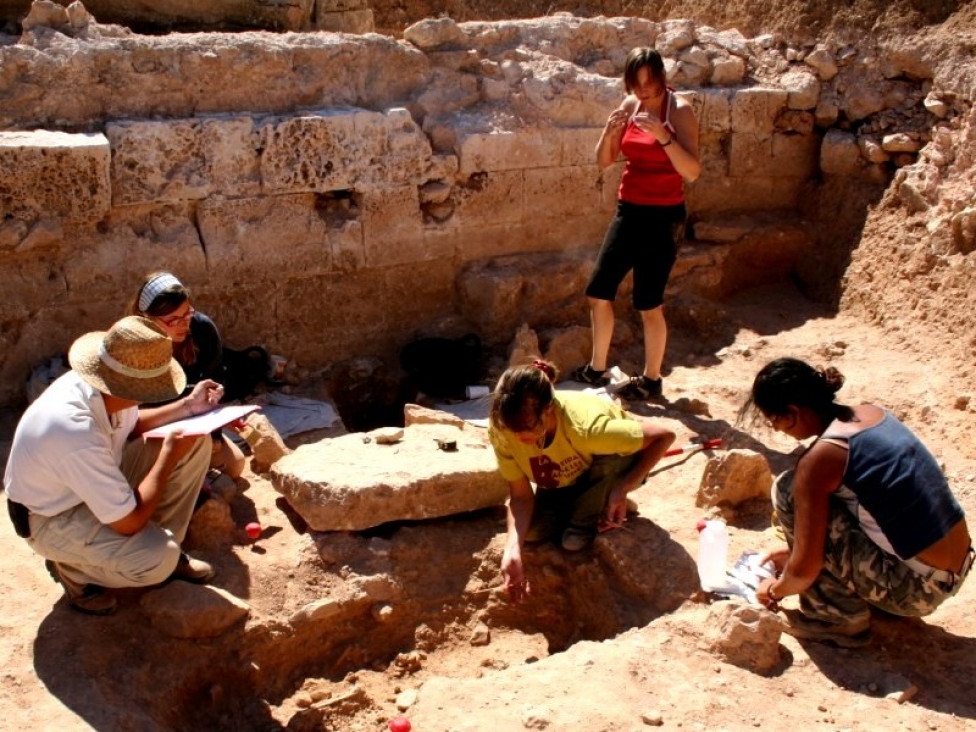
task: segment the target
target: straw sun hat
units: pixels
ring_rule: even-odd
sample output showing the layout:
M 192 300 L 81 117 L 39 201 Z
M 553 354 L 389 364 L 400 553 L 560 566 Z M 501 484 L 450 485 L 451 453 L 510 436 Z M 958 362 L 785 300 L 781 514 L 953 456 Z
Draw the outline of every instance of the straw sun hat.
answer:
M 172 357 L 172 342 L 161 328 L 148 319 L 130 315 L 118 321 L 106 332 L 91 332 L 80 337 L 72 344 L 68 356 L 69 363 L 85 382 L 104 394 L 141 403 L 153 403 L 171 399 L 179 395 L 186 386 L 186 378 L 181 366 Z

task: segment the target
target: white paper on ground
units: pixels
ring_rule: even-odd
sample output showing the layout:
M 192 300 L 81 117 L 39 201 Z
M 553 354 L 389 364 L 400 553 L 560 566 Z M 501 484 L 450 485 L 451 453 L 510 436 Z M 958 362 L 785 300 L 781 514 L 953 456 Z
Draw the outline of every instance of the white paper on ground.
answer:
M 727 572 L 728 583 L 722 588 L 702 588 L 709 592 L 726 597 L 739 596 L 746 598 L 750 603 L 756 604 L 756 589 L 763 580 L 775 577 L 775 566 L 769 561 L 761 566 L 758 562 L 760 555 L 752 551 L 745 551 Z
M 143 433 L 143 438 L 163 438 L 167 435 L 181 429 L 185 437 L 206 435 L 261 408 L 256 405 L 225 405 L 204 414 L 173 422 Z
M 446 412 L 454 415 L 473 425 L 487 428 L 493 396 L 490 394 L 476 398 L 455 403 L 438 403 L 434 405 L 434 409 Z
M 275 392 L 268 392 L 257 397 L 254 401 L 263 405 L 263 413 L 268 419 L 282 438 L 317 429 L 325 429 L 331 427 L 340 418 L 333 405 L 327 402 Z

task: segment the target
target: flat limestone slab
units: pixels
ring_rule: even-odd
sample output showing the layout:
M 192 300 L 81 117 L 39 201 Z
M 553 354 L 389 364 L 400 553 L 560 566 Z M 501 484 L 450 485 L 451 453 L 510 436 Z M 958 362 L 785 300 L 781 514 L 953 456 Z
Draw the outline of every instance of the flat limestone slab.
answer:
M 435 518 L 503 504 L 509 495 L 507 484 L 501 477 L 484 429 L 440 424 L 414 424 L 405 428 L 403 438 L 394 444 L 381 444 L 368 433 L 354 433 L 302 446 L 276 462 L 271 470 L 271 482 L 314 531 L 362 530 L 391 521 Z M 455 442 L 456 450 L 442 450 L 440 444 Z

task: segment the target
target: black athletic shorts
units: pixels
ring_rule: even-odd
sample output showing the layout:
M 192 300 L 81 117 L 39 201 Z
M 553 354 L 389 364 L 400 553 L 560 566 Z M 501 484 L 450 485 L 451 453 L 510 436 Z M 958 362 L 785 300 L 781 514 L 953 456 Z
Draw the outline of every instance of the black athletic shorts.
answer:
M 635 309 L 642 311 L 654 309 L 662 304 L 665 287 L 676 258 L 678 241 L 682 238 L 686 215 L 684 204 L 669 206 L 645 206 L 618 201 L 617 214 L 610 224 L 585 292 L 591 298 L 613 301 L 621 282 L 630 270 L 634 271 L 633 302 Z

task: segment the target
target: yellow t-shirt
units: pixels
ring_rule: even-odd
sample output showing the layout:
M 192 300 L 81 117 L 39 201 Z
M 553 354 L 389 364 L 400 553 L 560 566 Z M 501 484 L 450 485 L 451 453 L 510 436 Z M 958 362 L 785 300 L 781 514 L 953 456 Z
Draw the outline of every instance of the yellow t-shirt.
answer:
M 510 431 L 490 426 L 489 436 L 495 452 L 501 474 L 508 482 L 526 477 L 541 489 L 560 488 L 570 485 L 589 469 L 596 455 L 630 455 L 640 450 L 643 444 L 643 432 L 640 423 L 626 414 L 620 407 L 592 394 L 556 391 L 555 398 L 557 424 L 555 436 L 551 444 L 544 449 L 522 443 Z

